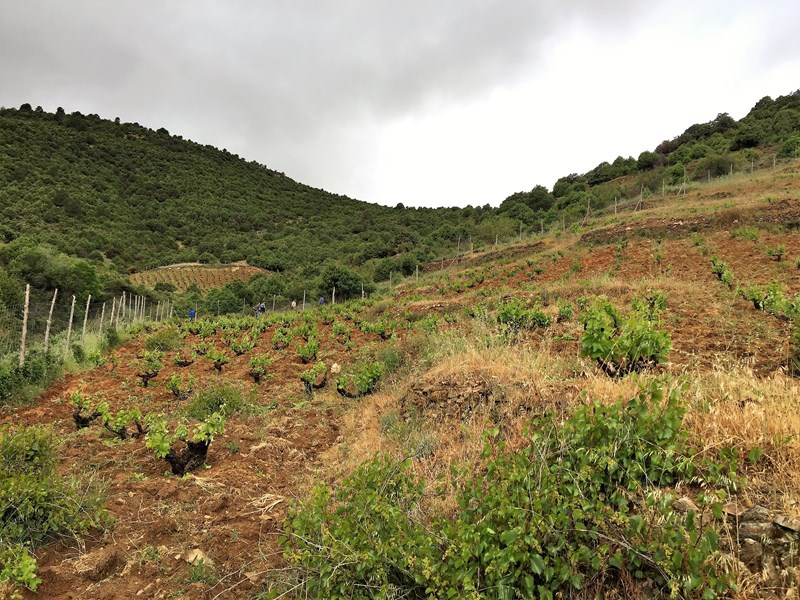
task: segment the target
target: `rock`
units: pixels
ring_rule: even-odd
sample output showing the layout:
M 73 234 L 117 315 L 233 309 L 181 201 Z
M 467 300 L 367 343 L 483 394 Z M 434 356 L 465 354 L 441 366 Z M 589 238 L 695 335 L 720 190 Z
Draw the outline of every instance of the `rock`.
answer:
M 778 588 L 781 584 L 781 573 L 775 556 L 771 554 L 764 554 L 763 561 L 762 580 L 764 583 L 765 587 Z
M 699 507 L 689 498 L 685 496 L 674 501 L 672 505 L 673 509 L 679 512 L 686 512 L 693 511 L 699 514 L 700 510 Z
M 761 560 L 764 552 L 763 547 L 759 542 L 751 539 L 743 539 L 739 552 L 739 558 L 751 572 L 755 573 L 761 571 Z
M 742 522 L 771 522 L 771 516 L 769 510 L 761 506 L 757 505 L 744 512 L 741 518 Z
M 777 515 L 773 521 L 774 523 L 783 528 L 796 532 L 800 532 L 800 520 L 798 519 L 782 515 Z
M 85 577 L 92 581 L 97 582 L 115 573 L 125 562 L 121 550 L 115 546 L 108 546 L 84 555 L 79 558 L 75 564 L 75 572 Z
M 771 538 L 774 532 L 774 528 L 772 522 L 754 522 L 750 521 L 741 523 L 738 532 L 739 537 L 758 541 Z
M 744 508 L 735 501 L 727 502 L 723 507 L 723 512 L 727 515 L 731 517 L 737 518 L 742 516 L 746 512 Z
M 341 367 L 338 363 L 334 363 L 331 367 L 329 372 L 333 375 L 338 375 L 341 371 Z
M 205 552 L 198 548 L 196 548 L 186 553 L 185 558 L 186 562 L 194 566 L 195 566 L 201 562 L 206 566 L 213 567 L 214 563 L 213 561 Z

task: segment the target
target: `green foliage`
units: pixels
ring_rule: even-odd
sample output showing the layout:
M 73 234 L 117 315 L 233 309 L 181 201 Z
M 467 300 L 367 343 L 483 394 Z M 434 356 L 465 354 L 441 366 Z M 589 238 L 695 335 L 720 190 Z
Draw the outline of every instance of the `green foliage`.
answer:
M 213 366 L 217 373 L 221 373 L 224 365 L 230 363 L 230 357 L 223 351 L 214 347 L 213 347 L 206 353 L 206 357 L 212 362 Z
M 724 262 L 716 256 L 711 257 L 712 271 L 722 283 L 726 284 L 729 288 L 733 286 L 734 278 L 733 274 L 725 262 Z
M 566 300 L 559 300 L 557 304 L 558 308 L 558 312 L 557 321 L 560 322 L 568 321 L 573 318 L 574 311 L 574 307 L 572 303 Z
M 196 384 L 196 382 L 194 378 L 190 376 L 186 379 L 178 373 L 174 373 L 170 379 L 166 382 L 166 389 L 170 391 L 178 400 L 186 400 L 192 393 Z
M 219 412 L 213 412 L 200 423 L 194 426 L 191 432 L 183 421 L 171 429 L 166 421 L 162 418 L 148 415 L 147 423 L 149 428 L 146 439 L 146 446 L 151 449 L 157 458 L 166 460 L 171 466 L 172 473 L 180 476 L 201 466 L 205 461 L 209 447 L 215 438 L 223 433 L 226 422 L 226 416 Z M 182 442 L 184 446 L 182 450 L 177 450 L 175 446 Z
M 315 387 L 321 387 L 316 383 L 320 376 L 327 373 L 327 366 L 324 362 L 320 361 L 312 367 L 302 372 L 300 378 L 304 385 L 304 388 L 307 394 L 312 394 Z
M 245 408 L 245 399 L 240 389 L 232 385 L 215 385 L 198 390 L 193 400 L 187 407 L 185 412 L 186 416 L 199 421 L 205 421 L 212 413 L 219 413 L 227 417 Z
M 361 330 L 365 333 L 377 334 L 382 340 L 387 340 L 393 336 L 395 331 L 395 325 L 392 321 L 383 318 L 373 321 L 365 321 L 361 323 Z
M 238 356 L 240 356 L 247 352 L 251 350 L 255 347 L 255 341 L 252 337 L 248 336 L 244 336 L 244 337 L 237 339 L 232 340 L 229 345 L 232 351 Z
M 108 520 L 100 495 L 94 488 L 83 486 L 77 481 L 64 479 L 56 473 L 54 452 L 57 446 L 54 436 L 48 429 L 38 427 L 21 427 L 14 432 L 6 428 L 0 429 L 0 506 L 5 507 L 0 514 L 0 584 L 8 582 L 35 590 L 41 580 L 36 575 L 36 560 L 32 554 L 33 550 L 54 540 L 74 538 L 93 528 L 102 528 Z
M 306 344 L 299 344 L 297 348 L 297 353 L 301 360 L 305 364 L 310 363 L 316 359 L 319 348 L 319 344 L 316 338 L 310 338 Z
M 581 316 L 584 332 L 581 342 L 581 354 L 596 360 L 603 371 L 611 377 L 622 377 L 632 372 L 639 372 L 652 368 L 667 358 L 671 345 L 671 340 L 669 334 L 659 329 L 657 316 L 660 299 L 641 305 L 624 316 L 605 298 L 599 298 Z
M 29 396 L 29 388 L 34 388 L 38 386 L 47 386 L 62 374 L 63 364 L 61 357 L 51 353 L 45 354 L 40 349 L 35 349 L 27 353 L 24 364 L 20 367 L 16 355 L 0 359 L 0 405 L 21 400 Z
M 291 329 L 287 327 L 279 327 L 274 333 L 272 339 L 272 345 L 276 350 L 286 348 L 291 342 L 293 338 L 293 334 Z
M 104 427 L 122 440 L 128 439 L 132 437 L 140 437 L 146 433 L 146 429 L 142 422 L 142 415 L 138 408 L 133 407 L 122 409 L 115 414 L 110 411 L 108 403 L 102 403 L 95 409 L 102 417 Z M 133 424 L 136 429 L 133 433 L 128 431 L 128 424 Z
M 755 227 L 749 226 L 741 226 L 731 231 L 731 237 L 736 238 L 748 240 L 755 242 L 757 242 L 759 236 L 758 231 Z
M 320 598 L 338 597 L 535 598 L 569 597 L 590 580 L 610 591 L 620 582 L 620 570 L 637 579 L 650 578 L 659 588 L 675 597 L 713 598 L 732 589 L 732 580 L 716 565 L 717 534 L 693 512 L 684 515 L 670 508 L 673 498 L 656 487 L 690 479 L 703 470 L 712 471 L 716 465 L 696 461 L 682 428 L 684 410 L 675 391 L 665 398 L 657 382 L 629 401 L 582 406 L 565 422 L 558 416 L 544 416 L 531 425 L 528 445 L 517 452 L 506 452 L 496 430 L 489 432 L 482 469 L 465 468 L 454 514 L 430 514 L 425 521 L 420 505 L 429 491 L 425 481 L 415 475 L 410 460 L 399 463 L 378 455 L 333 490 L 318 483 L 308 500 L 291 507 L 281 541 L 285 557 L 298 569 L 305 588 L 299 595 Z M 697 501 L 722 511 L 716 495 L 709 490 Z
M 267 355 L 258 355 L 252 357 L 249 362 L 249 369 L 248 374 L 254 379 L 254 383 L 258 383 L 263 379 L 272 377 L 272 375 L 267 373 L 267 368 L 270 366 L 274 359 Z
M 183 344 L 183 335 L 178 331 L 176 327 L 168 326 L 155 333 L 148 337 L 145 343 L 145 347 L 149 350 L 156 350 L 164 352 L 177 349 Z
M 783 258 L 786 254 L 786 248 L 784 245 L 780 245 L 776 247 L 767 247 L 766 250 L 767 255 L 775 259 L 776 261 L 781 262 Z
M 497 321 L 514 333 L 522 329 L 532 329 L 536 327 L 545 328 L 550 327 L 552 323 L 550 317 L 544 313 L 537 307 L 527 308 L 524 302 L 520 299 L 513 299 L 503 303 L 498 309 L 497 314 Z
M 380 362 L 367 359 L 362 359 L 353 365 L 348 371 L 343 373 L 337 380 L 337 391 L 343 395 L 353 397 L 358 397 L 366 395 L 374 391 L 384 371 L 383 366 Z
M 339 321 L 334 321 L 332 327 L 332 333 L 338 342 L 343 344 L 350 340 L 351 334 L 351 330 L 348 326 L 343 323 Z
M 158 350 L 148 351 L 144 350 L 141 355 L 135 366 L 137 375 L 142 381 L 143 387 L 148 387 L 149 381 L 157 376 L 163 367 L 163 363 L 164 353 Z

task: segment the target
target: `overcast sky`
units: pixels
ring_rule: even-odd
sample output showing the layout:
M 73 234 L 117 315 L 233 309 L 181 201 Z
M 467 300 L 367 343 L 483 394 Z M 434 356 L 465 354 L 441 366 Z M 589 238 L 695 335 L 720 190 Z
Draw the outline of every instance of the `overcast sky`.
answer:
M 588 171 L 602 161 L 638 153 L 724 111 L 739 119 L 762 97 L 783 95 L 800 88 L 800 0 L 537 0 L 219 0 L 0 0 L 0 105 L 17 107 L 24 102 L 138 123 L 219 147 L 282 172 L 301 182 L 371 202 L 425 206 L 496 205 L 511 193 L 551 184 L 563 174 Z

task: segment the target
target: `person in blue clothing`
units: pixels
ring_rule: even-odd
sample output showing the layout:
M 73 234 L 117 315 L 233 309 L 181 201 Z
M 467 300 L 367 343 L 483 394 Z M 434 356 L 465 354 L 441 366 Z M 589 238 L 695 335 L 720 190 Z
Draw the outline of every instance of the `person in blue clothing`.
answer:
M 319 300 L 319 305 L 321 305 L 325 304 L 325 300 L 324 297 L 320 297 Z
M 190 320 L 194 320 L 196 316 L 196 312 L 195 309 L 191 308 L 189 312 L 189 316 Z

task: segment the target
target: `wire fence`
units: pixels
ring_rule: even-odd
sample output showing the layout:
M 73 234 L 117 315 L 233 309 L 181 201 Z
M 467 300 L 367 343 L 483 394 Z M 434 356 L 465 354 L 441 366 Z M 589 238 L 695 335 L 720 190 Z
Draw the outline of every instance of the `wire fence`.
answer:
M 7 361 L 16 356 L 20 366 L 24 363 L 26 355 L 35 349 L 41 349 L 45 354 L 60 351 L 66 353 L 74 343 L 83 345 L 89 336 L 102 336 L 104 330 L 124 328 L 142 321 L 161 321 L 170 317 L 174 312 L 174 306 L 168 302 L 149 303 L 145 297 L 124 294 L 109 301 L 92 302 L 91 296 L 83 302 L 72 296 L 66 299 L 59 298 L 57 290 L 50 303 L 27 303 L 20 305 L 0 306 L 0 360 Z

